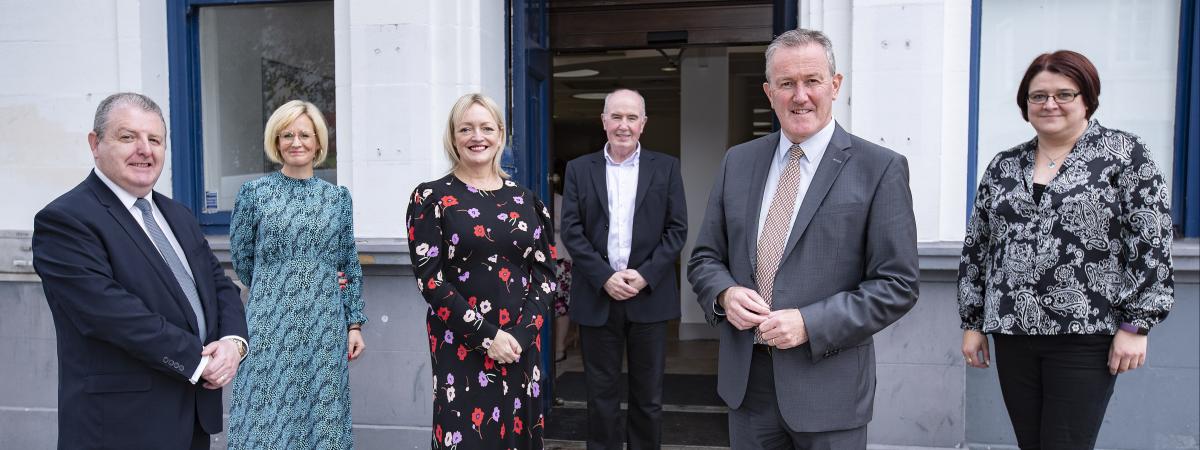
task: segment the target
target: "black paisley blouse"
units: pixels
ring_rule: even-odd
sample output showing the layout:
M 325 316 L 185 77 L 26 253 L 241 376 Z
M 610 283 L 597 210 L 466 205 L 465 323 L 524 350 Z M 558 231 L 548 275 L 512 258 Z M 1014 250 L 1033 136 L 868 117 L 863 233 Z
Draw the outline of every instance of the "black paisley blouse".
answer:
M 1115 334 L 1120 323 L 1127 322 L 1149 329 L 1164 319 L 1174 303 L 1171 253 L 1172 227 L 1167 186 L 1141 139 L 1131 134 L 1103 127 L 1093 119 L 1038 202 L 1033 201 L 1032 182 L 1037 137 L 997 155 L 990 163 L 980 183 L 964 241 L 959 271 L 958 302 L 963 329 L 1014 335 Z

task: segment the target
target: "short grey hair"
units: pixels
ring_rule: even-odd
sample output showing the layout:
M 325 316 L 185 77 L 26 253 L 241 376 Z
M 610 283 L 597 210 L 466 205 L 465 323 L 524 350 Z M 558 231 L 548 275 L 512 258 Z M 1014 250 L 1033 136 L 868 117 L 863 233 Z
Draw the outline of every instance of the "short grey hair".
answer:
M 163 121 L 164 129 L 166 131 L 166 126 L 161 109 L 153 100 L 143 94 L 130 92 L 121 92 L 109 96 L 100 102 L 96 110 L 94 119 L 93 132 L 100 138 L 104 138 L 104 133 L 107 128 L 111 112 L 119 106 L 132 106 L 146 112 L 153 112 Z
M 645 98 L 637 91 L 633 89 L 623 88 L 618 88 L 609 93 L 605 96 L 602 114 L 607 114 L 610 100 L 615 94 L 622 92 L 628 92 L 637 96 L 641 102 L 642 106 L 641 116 L 646 117 L 646 105 Z
M 777 36 L 767 47 L 765 55 L 765 76 L 770 81 L 770 65 L 775 52 L 780 48 L 796 48 L 811 45 L 819 45 L 824 49 L 828 64 L 831 77 L 837 74 L 832 43 L 828 37 L 820 31 L 805 29 L 794 29 Z

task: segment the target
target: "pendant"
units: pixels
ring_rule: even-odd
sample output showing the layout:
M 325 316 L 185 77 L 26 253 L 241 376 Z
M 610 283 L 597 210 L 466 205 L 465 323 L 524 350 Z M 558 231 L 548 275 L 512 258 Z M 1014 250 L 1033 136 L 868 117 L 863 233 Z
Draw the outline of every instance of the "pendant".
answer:
M 1052 161 L 1047 164 L 1047 167 L 1051 168 L 1055 167 L 1055 163 Z

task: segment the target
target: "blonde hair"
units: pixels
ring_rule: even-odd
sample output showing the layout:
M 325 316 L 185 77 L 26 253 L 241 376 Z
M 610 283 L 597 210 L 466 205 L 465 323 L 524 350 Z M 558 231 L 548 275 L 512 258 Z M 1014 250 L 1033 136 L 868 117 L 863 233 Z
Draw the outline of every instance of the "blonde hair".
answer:
M 462 164 L 455 143 L 455 131 L 457 123 L 465 116 L 467 110 L 473 105 L 479 104 L 490 113 L 498 128 L 497 150 L 492 161 L 492 169 L 502 178 L 507 179 L 511 176 L 501 168 L 501 160 L 506 142 L 506 129 L 502 112 L 493 100 L 480 93 L 470 93 L 460 97 L 451 108 L 446 127 L 443 141 L 445 153 L 451 164 L 450 172 L 454 171 Z
M 276 164 L 284 163 L 279 145 L 278 133 L 290 125 L 302 115 L 306 115 L 313 123 L 318 144 L 318 148 L 313 163 L 314 167 L 320 166 L 326 159 L 328 152 L 328 130 L 323 116 L 318 107 L 312 103 L 300 100 L 292 100 L 282 105 L 272 113 L 265 126 L 263 138 L 265 155 Z

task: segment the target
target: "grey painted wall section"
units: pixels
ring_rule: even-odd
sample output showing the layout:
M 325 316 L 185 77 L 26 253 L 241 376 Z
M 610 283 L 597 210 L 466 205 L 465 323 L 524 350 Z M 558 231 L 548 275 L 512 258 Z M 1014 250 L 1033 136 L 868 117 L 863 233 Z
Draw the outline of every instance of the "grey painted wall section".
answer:
M 965 369 L 959 351 L 961 334 L 957 327 L 954 274 L 957 268 L 958 243 L 921 244 L 922 281 L 920 302 L 908 315 L 876 336 L 878 383 L 874 421 L 870 424 L 870 442 L 877 445 L 940 448 L 1016 448 L 993 370 Z M 364 332 L 368 351 L 350 367 L 356 444 L 362 449 L 427 448 L 431 407 L 430 368 L 424 328 L 425 304 L 416 291 L 402 241 L 374 240 L 359 245 L 367 279 L 364 292 L 369 323 Z M 1178 304 L 1168 320 L 1153 331 L 1148 367 L 1120 377 L 1097 445 L 1101 448 L 1168 449 L 1200 447 L 1200 301 L 1200 242 L 1177 243 L 1175 257 Z M 28 260 L 28 233 L 0 232 L 0 307 L 0 393 L 0 448 L 53 449 L 56 438 L 56 353 L 52 323 L 39 281 L 24 264 L 8 265 L 8 261 Z M 214 249 L 228 246 L 219 239 L 214 239 Z M 215 448 L 223 448 L 224 436 L 218 436 Z M 227 261 L 228 255 L 218 249 L 219 256 Z

